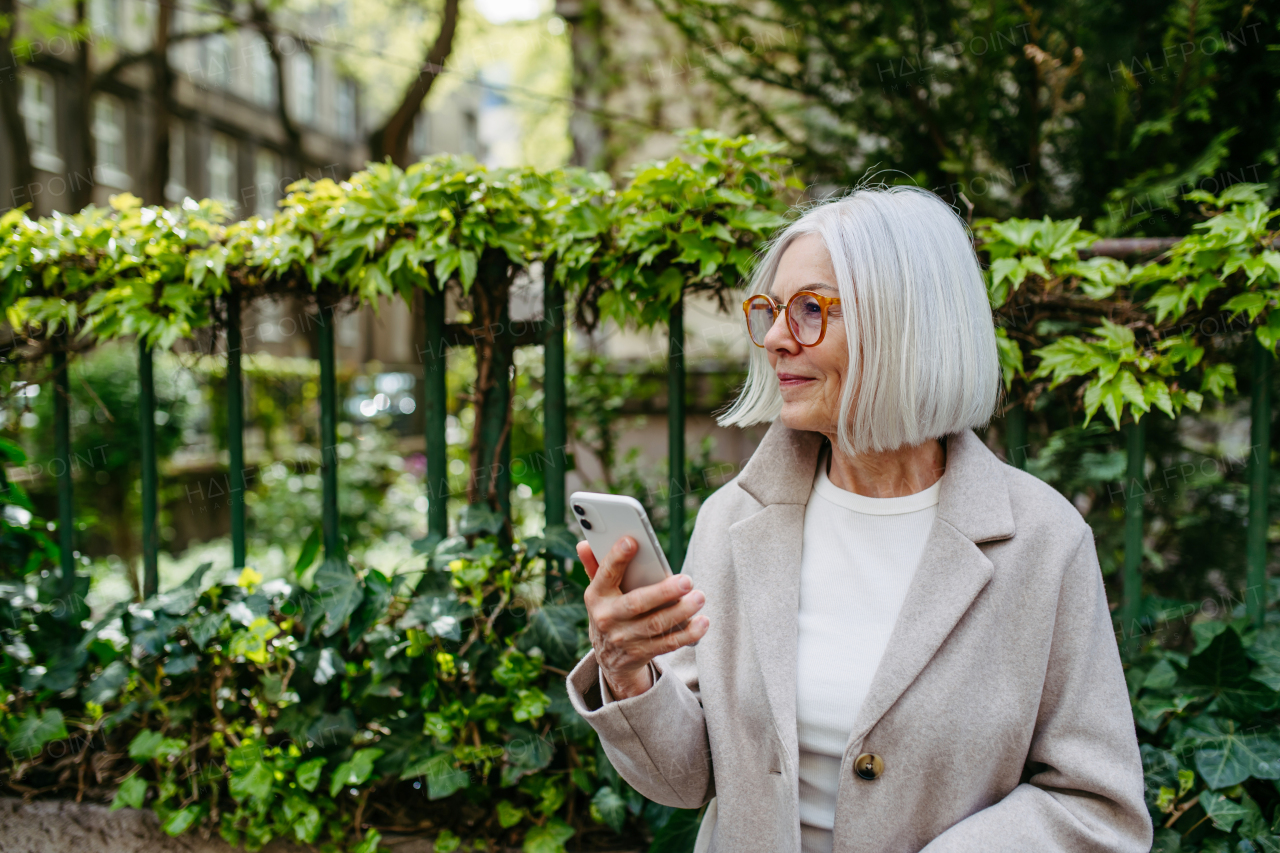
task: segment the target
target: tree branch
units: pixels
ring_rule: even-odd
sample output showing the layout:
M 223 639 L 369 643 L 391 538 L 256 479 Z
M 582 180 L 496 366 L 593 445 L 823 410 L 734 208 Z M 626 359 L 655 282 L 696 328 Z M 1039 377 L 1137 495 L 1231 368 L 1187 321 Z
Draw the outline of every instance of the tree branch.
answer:
M 126 68 L 137 63 L 154 61 L 157 52 L 153 49 L 144 51 L 123 53 L 119 55 L 111 65 L 96 74 L 93 83 L 93 90 L 98 90 L 107 82 L 113 79 Z M 202 38 L 226 32 L 226 28 L 218 27 L 205 30 L 193 31 L 169 35 L 169 41 L 171 45 L 178 42 Z M 244 23 L 232 21 L 237 25 Z
M 380 160 L 390 155 L 393 162 L 402 167 L 409 166 L 408 144 L 412 133 L 413 121 L 421 110 L 423 102 L 451 52 L 459 15 L 459 0 L 445 0 L 439 34 L 429 49 L 418 73 L 407 89 L 398 107 L 381 127 L 370 135 L 371 160 Z
M 276 99 L 277 113 L 287 140 L 287 155 L 290 162 L 285 165 L 286 170 L 293 170 L 295 174 L 301 173 L 303 166 L 303 155 L 301 135 L 289 114 L 288 105 L 285 62 L 276 40 L 277 31 L 269 11 L 255 1 L 251 7 L 251 19 L 254 27 L 262 36 L 267 46 L 271 60 L 276 71 Z

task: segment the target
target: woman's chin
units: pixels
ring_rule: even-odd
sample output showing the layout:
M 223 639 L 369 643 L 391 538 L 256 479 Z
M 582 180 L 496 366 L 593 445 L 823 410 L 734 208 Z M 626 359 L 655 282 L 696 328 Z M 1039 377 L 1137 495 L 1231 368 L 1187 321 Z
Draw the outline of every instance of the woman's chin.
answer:
M 802 431 L 821 431 L 822 422 L 820 418 L 815 417 L 811 407 L 802 401 L 784 402 L 779 416 L 784 426 L 790 429 Z

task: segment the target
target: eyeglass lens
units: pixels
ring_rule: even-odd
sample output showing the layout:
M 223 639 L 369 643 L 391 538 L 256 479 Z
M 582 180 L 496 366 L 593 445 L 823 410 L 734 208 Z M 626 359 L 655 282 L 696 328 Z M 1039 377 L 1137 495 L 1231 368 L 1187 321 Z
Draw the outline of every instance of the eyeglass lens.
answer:
M 812 345 L 816 343 L 822 331 L 822 306 L 813 295 L 801 293 L 789 303 L 787 315 L 791 330 L 797 341 L 804 345 Z
M 822 330 L 822 307 L 818 300 L 810 294 L 799 294 L 790 304 L 787 312 L 789 327 L 796 340 L 803 345 L 814 345 L 820 337 Z M 762 297 L 752 300 L 748 313 L 748 327 L 751 338 L 757 345 L 763 345 L 766 336 L 773 325 L 776 317 L 776 309 L 771 301 Z
M 776 313 L 773 303 L 765 298 L 758 298 L 752 300 L 749 306 L 748 317 L 748 331 L 754 343 L 763 346 L 765 338 L 775 321 Z

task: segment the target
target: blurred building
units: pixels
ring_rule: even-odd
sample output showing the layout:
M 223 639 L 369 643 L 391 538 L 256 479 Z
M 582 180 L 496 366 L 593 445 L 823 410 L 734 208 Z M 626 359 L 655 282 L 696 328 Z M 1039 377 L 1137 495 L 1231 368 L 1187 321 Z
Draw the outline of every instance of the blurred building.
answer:
M 302 14 L 277 13 L 272 23 L 279 33 L 275 58 L 260 32 L 246 25 L 210 33 L 226 20 L 176 4 L 167 56 L 173 79 L 169 125 L 169 177 L 163 201 L 210 197 L 228 202 L 236 216 L 269 215 L 294 176 L 342 178 L 361 168 L 368 156 L 367 135 L 377 116 L 369 116 L 361 83 L 343 71 L 342 55 L 332 45 L 341 44 L 344 17 L 341 5 Z M 0 210 L 27 204 L 37 216 L 71 208 L 84 191 L 91 202 L 104 205 L 112 194 L 128 191 L 146 197 L 143 187 L 153 156 L 157 112 L 151 62 L 127 60 L 153 51 L 158 4 L 141 0 L 95 0 L 87 5 L 89 38 L 80 48 L 60 36 L 33 45 L 2 71 L 18 79 L 19 109 L 29 143 L 35 180 L 19 187 L 14 180 L 14 149 L 0 113 Z M 413 144 L 418 155 L 449 150 L 483 156 L 478 130 L 481 90 L 462 86 L 418 122 Z M 79 164 L 80 137 L 88 130 L 93 164 Z M 283 68 L 286 113 L 281 109 L 277 77 Z M 285 118 L 298 137 L 292 141 Z

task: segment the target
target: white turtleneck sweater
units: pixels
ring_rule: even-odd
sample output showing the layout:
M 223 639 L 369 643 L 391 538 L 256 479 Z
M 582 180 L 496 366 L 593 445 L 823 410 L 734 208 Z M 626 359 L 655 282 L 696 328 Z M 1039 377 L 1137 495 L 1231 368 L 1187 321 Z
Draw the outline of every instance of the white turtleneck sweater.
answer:
M 797 722 L 799 749 L 799 786 L 802 853 L 832 853 L 832 832 L 844 750 L 904 601 L 936 515 L 941 481 L 916 494 L 891 498 L 872 498 L 838 488 L 827 477 L 828 456 L 824 454 L 807 504 L 803 536 L 798 623 Z M 601 673 L 600 688 L 605 704 L 615 701 Z M 658 676 L 650 663 L 652 678 Z
M 828 479 L 825 459 L 819 467 L 806 509 L 801 563 L 798 629 L 797 694 L 800 816 L 803 853 L 831 853 L 833 845 L 832 832 L 844 751 L 904 601 L 936 515 L 941 480 L 917 494 L 890 498 L 874 498 L 839 489 Z

